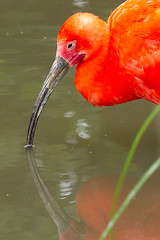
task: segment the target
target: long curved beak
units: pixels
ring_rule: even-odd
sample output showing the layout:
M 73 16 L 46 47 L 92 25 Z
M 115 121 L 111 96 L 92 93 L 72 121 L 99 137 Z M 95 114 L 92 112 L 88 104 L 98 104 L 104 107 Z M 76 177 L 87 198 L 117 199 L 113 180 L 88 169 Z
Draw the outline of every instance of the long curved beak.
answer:
M 70 67 L 69 62 L 68 62 L 64 59 L 61 57 L 57 56 L 53 64 L 45 81 L 40 92 L 36 101 L 34 107 L 30 120 L 27 137 L 27 143 L 26 147 L 32 147 L 33 143 L 34 135 L 36 127 L 40 114 L 51 94 L 54 89 L 58 83 L 63 77 L 66 74 Z

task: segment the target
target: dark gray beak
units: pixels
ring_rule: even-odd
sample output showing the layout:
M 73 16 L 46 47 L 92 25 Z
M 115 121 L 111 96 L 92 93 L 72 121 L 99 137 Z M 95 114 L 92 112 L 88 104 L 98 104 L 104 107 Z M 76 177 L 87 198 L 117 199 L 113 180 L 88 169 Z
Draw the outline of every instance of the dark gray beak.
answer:
M 27 143 L 26 147 L 32 147 L 33 143 L 34 135 L 36 127 L 40 114 L 51 94 L 54 89 L 58 83 L 63 77 L 66 74 L 70 67 L 69 63 L 64 59 L 63 58 L 58 56 L 55 60 L 44 83 L 37 99 L 35 103 L 33 112 L 32 113 L 28 129 L 27 139 Z

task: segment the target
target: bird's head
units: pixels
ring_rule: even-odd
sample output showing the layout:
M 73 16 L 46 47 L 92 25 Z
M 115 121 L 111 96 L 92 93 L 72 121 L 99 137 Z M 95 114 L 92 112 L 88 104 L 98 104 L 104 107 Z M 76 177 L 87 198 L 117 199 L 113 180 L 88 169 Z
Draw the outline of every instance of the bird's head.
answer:
M 94 15 L 90 13 L 76 13 L 66 20 L 66 21 L 62 26 L 59 32 L 57 40 L 57 48 L 56 57 L 54 62 L 45 81 L 37 99 L 34 108 L 31 118 L 28 130 L 27 142 L 27 146 L 32 146 L 33 142 L 34 135 L 38 119 L 42 110 L 53 90 L 58 83 L 72 66 L 81 62 L 86 61 L 94 56 L 100 49 L 104 44 L 103 44 L 106 40 L 106 31 L 105 31 L 107 27 L 105 22 Z
M 106 36 L 105 34 L 104 27 L 106 30 L 106 23 L 102 20 L 100 19 L 96 16 L 90 13 L 76 13 L 66 20 L 62 26 L 60 31 L 59 32 L 57 40 L 57 56 L 60 56 L 68 62 L 71 68 L 73 66 L 83 59 L 84 60 L 86 60 L 96 54 L 106 40 Z

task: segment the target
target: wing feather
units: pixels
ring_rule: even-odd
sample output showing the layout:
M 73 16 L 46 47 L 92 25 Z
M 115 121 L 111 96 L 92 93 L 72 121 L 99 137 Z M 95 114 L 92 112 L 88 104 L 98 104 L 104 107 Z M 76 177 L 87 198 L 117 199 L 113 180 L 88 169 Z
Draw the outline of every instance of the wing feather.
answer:
M 118 62 L 120 66 L 126 73 L 130 74 L 132 81 L 134 76 L 134 82 L 141 86 L 139 89 L 141 95 L 144 89 L 144 95 L 148 95 L 152 96 L 157 100 L 154 100 L 155 103 L 160 103 L 160 1 L 156 0 L 129 0 L 118 7 L 111 15 L 108 21 L 110 28 L 110 51 L 115 52 L 114 56 L 118 56 Z M 148 99 L 144 96 L 140 96 L 145 98 L 153 102 L 153 99 Z M 149 90 L 152 93 L 148 94 Z

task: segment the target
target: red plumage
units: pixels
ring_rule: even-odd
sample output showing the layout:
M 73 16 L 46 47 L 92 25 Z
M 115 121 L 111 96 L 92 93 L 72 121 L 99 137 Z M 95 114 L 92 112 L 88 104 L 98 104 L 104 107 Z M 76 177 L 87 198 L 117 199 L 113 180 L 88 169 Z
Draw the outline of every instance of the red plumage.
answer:
M 81 61 L 77 63 L 75 82 L 77 90 L 90 102 L 95 105 L 113 105 L 141 98 L 148 100 L 157 104 L 160 104 L 160 16 L 160 1 L 153 0 L 149 1 L 141 0 L 129 0 L 120 5 L 111 15 L 106 22 L 105 22 L 92 14 L 86 13 L 78 13 L 70 17 L 63 25 L 58 36 L 58 46 L 70 41 L 77 40 L 76 51 L 84 51 L 86 55 Z M 59 53 L 65 58 L 66 49 Z

